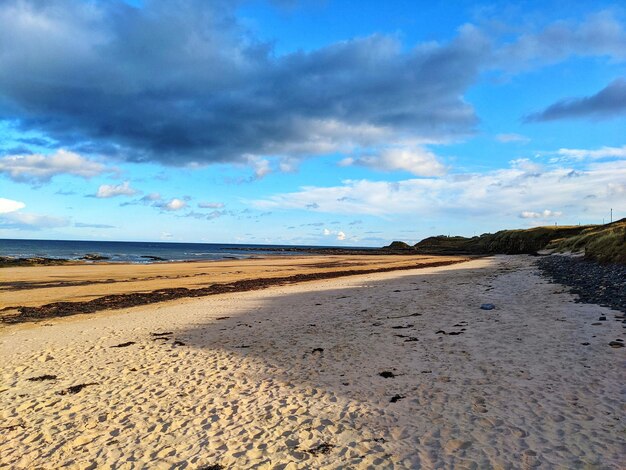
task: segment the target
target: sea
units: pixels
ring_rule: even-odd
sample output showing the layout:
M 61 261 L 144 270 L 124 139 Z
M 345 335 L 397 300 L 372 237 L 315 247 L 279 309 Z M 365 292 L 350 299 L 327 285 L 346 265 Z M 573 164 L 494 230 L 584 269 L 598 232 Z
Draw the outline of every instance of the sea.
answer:
M 327 249 L 332 247 L 238 244 L 153 242 L 93 241 L 41 240 L 0 239 L 0 256 L 22 258 L 40 257 L 58 259 L 79 260 L 87 255 L 97 255 L 105 258 L 105 262 L 138 263 L 232 259 L 240 259 L 263 255 L 304 255 L 311 254 L 313 250 L 321 248 Z

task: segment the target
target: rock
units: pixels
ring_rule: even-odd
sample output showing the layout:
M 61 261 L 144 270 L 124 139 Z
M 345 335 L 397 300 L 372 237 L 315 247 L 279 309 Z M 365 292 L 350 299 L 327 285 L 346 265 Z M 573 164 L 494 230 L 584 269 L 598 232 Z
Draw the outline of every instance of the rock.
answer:
M 606 316 L 600 316 L 598 320 L 599 321 L 607 321 L 607 320 Z
M 91 261 L 95 261 L 108 260 L 111 258 L 110 257 L 99 255 L 101 254 L 93 253 L 89 253 L 80 258 L 82 260 Z
M 495 305 L 490 303 L 483 303 L 485 304 L 481 304 L 480 309 L 485 310 L 491 310 L 495 309 Z
M 379 372 L 379 377 L 380 376 L 384 378 L 392 378 L 396 376 L 393 372 L 389 371 L 384 371 L 380 373 Z
M 571 293 L 579 295 L 577 302 L 597 304 L 606 306 L 626 313 L 626 264 L 601 264 L 585 259 L 560 256 L 549 256 L 538 259 L 536 263 L 541 270 L 544 276 L 549 278 L 553 282 L 563 284 L 571 287 Z
M 623 342 L 617 341 L 612 341 L 608 344 L 613 348 L 622 348 L 625 346 Z

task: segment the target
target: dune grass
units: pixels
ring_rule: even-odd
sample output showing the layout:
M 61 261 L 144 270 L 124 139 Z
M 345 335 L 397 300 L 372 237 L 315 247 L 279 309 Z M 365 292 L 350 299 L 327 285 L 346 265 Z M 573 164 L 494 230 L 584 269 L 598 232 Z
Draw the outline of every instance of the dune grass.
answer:
M 469 238 L 457 236 L 437 236 L 426 238 L 412 247 L 417 253 L 426 254 L 532 254 L 544 249 L 549 249 L 561 252 L 584 252 L 586 257 L 602 262 L 626 263 L 626 218 L 614 223 L 603 225 L 569 226 L 547 226 L 528 229 L 503 230 L 493 234 L 489 233 Z
M 603 263 L 612 262 L 626 264 L 626 218 L 619 221 L 605 225 L 587 228 L 577 235 L 565 238 L 557 239 L 548 244 L 547 248 L 562 252 L 568 251 L 575 252 L 584 252 L 586 257 Z

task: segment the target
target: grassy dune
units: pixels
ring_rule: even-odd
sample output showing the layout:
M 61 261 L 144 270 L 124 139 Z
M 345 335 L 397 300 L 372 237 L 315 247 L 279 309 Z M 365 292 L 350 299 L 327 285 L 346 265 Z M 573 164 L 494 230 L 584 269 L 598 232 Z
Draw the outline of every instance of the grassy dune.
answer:
M 549 226 L 526 229 L 503 230 L 493 234 L 489 233 L 469 238 L 458 236 L 436 236 L 427 238 L 412 246 L 399 242 L 395 242 L 387 248 L 394 250 L 411 251 L 421 254 L 531 254 L 544 249 L 550 249 L 561 252 L 567 251 L 584 252 L 586 257 L 602 262 L 609 262 L 626 263 L 626 218 L 611 224 L 601 225 L 571 226 Z
M 587 228 L 577 235 L 554 240 L 546 247 L 561 252 L 566 251 L 579 252 L 584 251 L 586 257 L 602 262 L 614 262 L 626 264 L 626 219 L 622 219 L 611 224 L 592 227 Z

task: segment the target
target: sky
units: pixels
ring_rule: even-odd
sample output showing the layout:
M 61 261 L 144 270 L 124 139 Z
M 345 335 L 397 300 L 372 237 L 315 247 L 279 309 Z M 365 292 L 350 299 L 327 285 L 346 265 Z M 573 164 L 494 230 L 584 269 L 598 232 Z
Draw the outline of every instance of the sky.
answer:
M 382 246 L 396 239 L 414 243 L 430 235 L 475 235 L 507 228 L 608 222 L 626 216 L 626 8 L 620 2 L 543 0 L 526 2 L 283 0 L 266 1 L 138 0 L 131 1 L 5 0 L 0 1 L 0 196 L 0 238 L 197 242 L 345 246 Z

